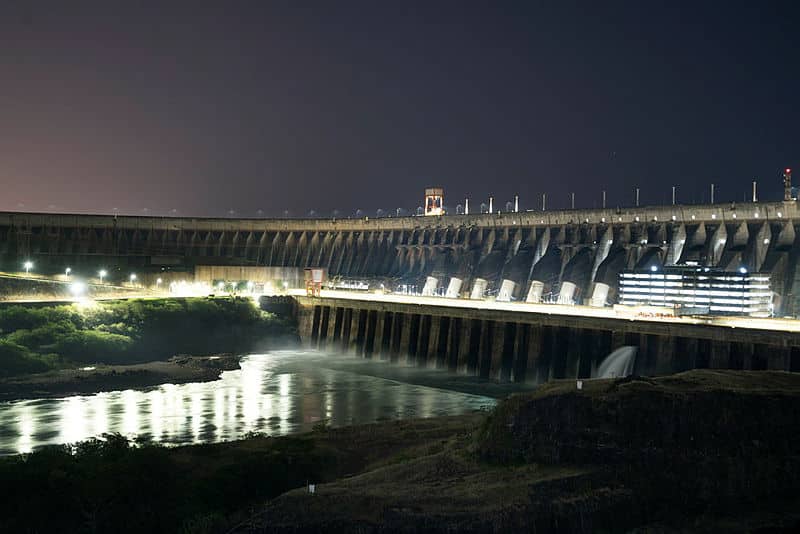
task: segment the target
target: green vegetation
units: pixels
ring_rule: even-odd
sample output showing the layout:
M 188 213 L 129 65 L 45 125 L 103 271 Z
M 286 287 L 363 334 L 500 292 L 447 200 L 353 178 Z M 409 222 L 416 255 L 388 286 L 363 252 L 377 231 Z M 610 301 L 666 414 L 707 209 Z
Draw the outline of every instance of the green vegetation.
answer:
M 0 377 L 42 372 L 52 369 L 90 363 L 124 364 L 166 359 L 178 353 L 200 355 L 218 352 L 235 352 L 261 349 L 297 338 L 294 327 L 284 320 L 260 310 L 248 299 L 220 299 L 188 298 L 181 299 L 128 300 L 99 303 L 91 307 L 15 305 L 0 309 Z
M 71 446 L 52 446 L 26 456 L 0 459 L 0 477 L 6 488 L 13 488 L 0 505 L 0 532 L 218 532 L 226 517 L 246 503 L 272 498 L 293 487 L 301 486 L 308 480 L 319 480 L 332 456 L 307 439 L 285 438 L 276 441 L 258 437 L 248 443 L 168 449 L 148 444 L 137 447 L 123 436 L 107 434 L 102 440 L 94 439 Z
M 146 442 L 132 442 L 119 435 L 110 435 L 69 446 L 51 446 L 26 455 L 0 458 L 0 479 L 8 490 L 0 502 L 0 532 L 97 532 L 200 533 L 225 532 L 260 510 L 264 503 L 293 488 L 304 487 L 308 482 L 321 483 L 359 472 L 372 465 L 382 465 L 410 447 L 436 444 L 475 426 L 477 419 L 474 415 L 413 421 L 395 421 L 381 424 L 322 430 L 302 435 L 273 438 L 256 434 L 235 442 L 169 448 Z

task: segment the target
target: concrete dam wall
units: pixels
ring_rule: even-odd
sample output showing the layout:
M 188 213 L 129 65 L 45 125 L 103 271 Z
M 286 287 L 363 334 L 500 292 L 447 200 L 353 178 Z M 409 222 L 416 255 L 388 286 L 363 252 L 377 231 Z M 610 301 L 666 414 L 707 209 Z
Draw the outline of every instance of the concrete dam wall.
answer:
M 0 270 L 18 270 L 22 261 L 31 260 L 40 268 L 57 272 L 65 266 L 135 266 L 138 272 L 165 270 L 193 273 L 197 266 L 325 267 L 332 277 L 410 284 L 463 296 L 475 293 L 499 295 L 503 298 L 607 303 L 616 301 L 619 271 L 691 263 L 720 269 L 770 273 L 776 315 L 796 315 L 800 310 L 796 287 L 800 216 L 796 201 L 781 202 L 652 207 L 418 217 L 343 219 L 223 219 L 0 213 Z
M 437 369 L 505 381 L 541 383 L 553 378 L 589 378 L 602 360 L 615 349 L 627 345 L 638 347 L 634 373 L 642 375 L 667 374 L 695 368 L 800 371 L 800 335 L 794 333 L 700 325 L 679 325 L 651 320 L 610 319 L 438 306 L 425 306 L 346 299 L 298 297 L 296 310 L 301 337 L 308 346 L 362 357 Z

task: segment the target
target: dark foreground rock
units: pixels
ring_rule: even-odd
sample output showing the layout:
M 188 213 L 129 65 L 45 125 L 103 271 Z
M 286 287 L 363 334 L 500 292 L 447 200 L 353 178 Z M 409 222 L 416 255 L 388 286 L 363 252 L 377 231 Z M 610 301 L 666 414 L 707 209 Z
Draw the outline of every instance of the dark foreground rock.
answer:
M 800 375 L 780 372 L 693 371 L 663 378 L 585 381 L 581 391 L 574 380 L 549 383 L 532 394 L 514 396 L 501 404 L 482 426 L 405 451 L 354 476 L 317 486 L 313 496 L 304 488 L 281 495 L 237 530 L 244 532 L 502 532 L 737 531 L 790 532 L 800 527 Z

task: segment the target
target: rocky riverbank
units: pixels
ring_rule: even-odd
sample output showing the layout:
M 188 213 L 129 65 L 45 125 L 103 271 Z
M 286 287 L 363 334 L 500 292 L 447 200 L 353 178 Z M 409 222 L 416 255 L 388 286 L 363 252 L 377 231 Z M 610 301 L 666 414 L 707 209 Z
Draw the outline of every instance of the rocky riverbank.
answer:
M 217 380 L 223 371 L 239 369 L 239 358 L 230 354 L 219 354 L 201 357 L 181 355 L 173 357 L 167 360 L 128 365 L 108 365 L 98 364 L 81 368 L 65 369 L 44 373 L 24 375 L 0 380 L 0 400 L 4 401 L 31 398 L 49 398 L 127 389 L 136 389 L 168 383 L 174 384 Z
M 269 504 L 256 519 L 240 528 L 241 532 L 317 533 L 330 531 L 359 533 L 414 532 L 612 532 L 653 529 L 662 532 L 693 530 L 740 532 L 766 529 L 789 532 L 800 526 L 800 441 L 800 375 L 780 372 L 695 371 L 662 378 L 585 381 L 579 391 L 574 380 L 551 382 L 534 393 L 515 395 L 501 404 L 479 427 L 466 428 L 436 442 L 422 443 L 354 476 L 319 485 L 312 496 L 305 488 L 289 492 Z
M 0 531 L 40 531 L 317 533 L 550 532 L 798 532 L 800 526 L 800 373 L 697 370 L 667 377 L 584 381 L 580 390 L 575 380 L 550 382 L 532 393 L 512 395 L 491 412 L 335 428 L 320 423 L 312 433 L 275 438 L 256 435 L 236 442 L 167 448 L 150 445 L 136 446 L 121 435 L 0 459 L 0 477 L 16 489 L 0 505 Z M 58 505 L 58 513 L 38 513 Z

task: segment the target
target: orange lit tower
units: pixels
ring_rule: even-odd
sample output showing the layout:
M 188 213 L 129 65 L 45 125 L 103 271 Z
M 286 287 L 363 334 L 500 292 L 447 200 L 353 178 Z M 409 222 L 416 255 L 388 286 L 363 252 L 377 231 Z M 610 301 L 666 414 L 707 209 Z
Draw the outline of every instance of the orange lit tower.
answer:
M 443 200 L 443 188 L 435 187 L 425 189 L 424 216 L 443 215 L 444 213 Z

